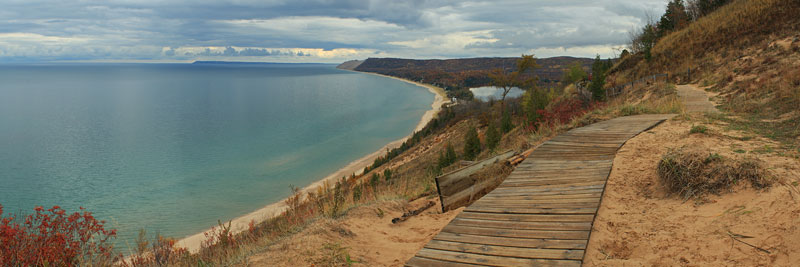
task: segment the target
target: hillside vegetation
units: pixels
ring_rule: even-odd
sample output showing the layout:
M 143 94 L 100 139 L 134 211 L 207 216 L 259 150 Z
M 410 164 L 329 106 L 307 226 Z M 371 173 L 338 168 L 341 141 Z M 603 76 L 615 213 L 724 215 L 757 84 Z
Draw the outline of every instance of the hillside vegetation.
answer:
M 800 0 L 738 0 L 733 1 L 660 38 L 653 44 L 649 59 L 644 51 L 623 58 L 612 68 L 610 76 L 618 84 L 654 73 L 669 73 L 672 80 L 681 83 L 694 83 L 718 94 L 715 100 L 723 110 L 734 116 L 731 122 L 737 127 L 746 127 L 777 140 L 797 146 L 800 129 L 800 59 Z
M 473 58 L 437 60 L 439 59 L 425 60 L 390 58 L 368 58 L 354 69 L 358 71 L 378 73 L 436 85 L 445 89 L 449 96 L 470 99 L 471 95 L 467 89 L 477 87 L 490 85 L 492 80 L 488 75 L 490 71 L 498 69 L 508 70 L 514 68 L 519 57 L 512 58 Z M 553 87 L 561 81 L 565 70 L 569 68 L 569 64 L 578 63 L 586 70 L 590 69 L 593 59 L 586 58 L 564 57 L 538 58 L 536 62 L 540 67 L 535 69 L 531 75 L 538 77 L 539 87 Z
M 796 227 L 800 221 L 800 106 L 800 15 L 800 0 L 692 0 L 686 1 L 672 0 L 661 20 L 652 22 L 633 34 L 630 50 L 611 68 L 608 79 L 619 85 L 651 74 L 668 73 L 670 82 L 688 84 L 681 86 L 709 96 L 720 112 L 683 114 L 629 140 L 617 153 L 593 227 L 583 266 L 796 266 L 800 258 L 800 228 Z M 621 96 L 633 103 L 660 93 L 649 88 L 636 89 Z

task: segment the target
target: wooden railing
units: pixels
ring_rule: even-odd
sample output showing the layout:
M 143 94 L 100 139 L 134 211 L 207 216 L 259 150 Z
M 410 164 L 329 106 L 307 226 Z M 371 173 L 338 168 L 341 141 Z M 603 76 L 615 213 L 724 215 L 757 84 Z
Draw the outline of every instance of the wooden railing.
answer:
M 435 178 L 435 180 L 440 199 L 441 207 L 443 212 L 465 205 L 480 197 L 478 194 L 484 194 L 485 189 L 496 182 L 490 179 L 486 181 L 477 181 L 469 176 L 489 165 L 508 159 L 516 154 L 512 149 L 508 151 L 485 160 L 477 162 L 465 167 L 442 175 Z
M 647 76 L 637 80 L 620 85 L 610 88 L 606 89 L 606 99 L 617 96 L 625 91 L 633 90 L 638 84 L 643 84 L 645 85 L 658 82 L 658 78 L 664 78 L 664 81 L 666 81 L 670 78 L 668 74 L 663 73 L 661 74 L 655 74 Z

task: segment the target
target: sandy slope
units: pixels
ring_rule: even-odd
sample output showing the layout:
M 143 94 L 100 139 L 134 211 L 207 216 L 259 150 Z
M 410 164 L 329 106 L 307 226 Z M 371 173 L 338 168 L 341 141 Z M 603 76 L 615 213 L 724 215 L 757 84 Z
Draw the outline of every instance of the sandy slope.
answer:
M 595 222 L 584 261 L 584 266 L 796 266 L 800 259 L 800 194 L 795 185 L 800 179 L 800 160 L 782 156 L 776 152 L 762 153 L 756 152 L 765 146 L 778 147 L 776 143 L 758 137 L 746 142 L 728 136 L 742 136 L 739 132 L 725 131 L 723 123 L 719 122 L 709 125 L 710 134 L 689 134 L 689 130 L 697 121 L 671 120 L 628 141 L 617 154 Z M 728 158 L 756 157 L 766 162 L 770 173 L 784 182 L 762 192 L 741 185 L 729 193 L 708 196 L 704 199 L 684 201 L 676 196 L 667 195 L 659 183 L 655 170 L 660 158 L 668 149 L 683 146 L 698 147 Z M 769 251 L 763 252 L 734 240 L 728 233 L 752 236 L 741 240 Z
M 344 176 L 348 176 L 354 173 L 360 174 L 364 168 L 372 164 L 377 157 L 382 156 L 389 150 L 399 147 L 403 142 L 411 136 L 410 135 L 399 140 L 394 141 L 374 152 L 350 163 L 341 169 L 306 187 L 301 190 L 303 192 L 309 192 L 323 185 L 327 181 L 331 183 Z M 236 218 L 231 221 L 231 228 L 234 234 L 247 229 L 250 221 L 261 222 L 280 214 L 287 208 L 283 200 L 259 209 L 243 216 Z M 414 130 L 415 132 L 420 130 L 431 121 L 440 110 L 442 105 L 450 102 L 442 88 L 398 78 L 377 74 L 373 74 L 385 77 L 399 80 L 413 84 L 427 89 L 435 95 L 433 103 L 431 105 L 431 109 L 425 112 Z M 211 229 L 186 237 L 177 242 L 177 246 L 183 247 L 187 248 L 190 252 L 197 252 L 205 238 L 204 233 Z
M 252 266 L 310 266 L 316 263 L 330 262 L 325 258 L 333 252 L 329 246 L 335 244 L 339 246 L 355 261 L 354 266 L 401 266 L 419 250 L 459 213 L 463 208 L 442 213 L 438 209 L 438 198 L 432 197 L 417 200 L 407 204 L 392 201 L 353 208 L 342 218 L 336 220 L 328 219 L 321 219 L 311 224 L 301 232 L 270 246 L 263 252 L 249 258 L 243 265 Z M 396 224 L 391 223 L 392 218 L 401 216 L 404 211 L 418 208 L 433 200 L 435 205 L 419 215 L 412 217 L 406 221 Z M 378 217 L 379 209 L 384 212 L 382 217 Z

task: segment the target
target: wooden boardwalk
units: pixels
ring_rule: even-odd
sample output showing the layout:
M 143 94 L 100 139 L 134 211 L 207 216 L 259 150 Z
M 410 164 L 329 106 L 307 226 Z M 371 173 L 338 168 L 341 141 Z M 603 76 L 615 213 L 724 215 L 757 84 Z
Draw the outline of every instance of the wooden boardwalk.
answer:
M 630 138 L 675 115 L 637 115 L 614 119 L 571 130 L 544 143 L 516 168 L 499 187 L 467 207 L 405 265 L 409 266 L 581 266 L 594 219 L 600 202 L 616 151 Z

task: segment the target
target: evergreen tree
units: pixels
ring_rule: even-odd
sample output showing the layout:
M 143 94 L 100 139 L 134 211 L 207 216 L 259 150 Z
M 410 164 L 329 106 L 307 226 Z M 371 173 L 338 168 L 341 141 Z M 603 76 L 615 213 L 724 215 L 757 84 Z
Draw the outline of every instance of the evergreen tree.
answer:
M 449 164 L 448 160 L 444 151 L 440 151 L 440 152 L 437 168 L 437 174 L 439 169 L 440 170 L 448 166 Z
M 497 129 L 496 130 L 495 124 L 494 122 L 490 122 L 488 128 L 486 132 L 486 145 L 489 150 L 490 151 L 494 151 L 494 150 L 499 143 L 501 136 Z
M 606 64 L 601 61 L 601 60 L 598 54 L 592 66 L 592 80 L 589 87 L 592 94 L 592 99 L 596 101 L 605 101 L 606 96 L 604 87 L 605 81 Z
M 464 150 L 464 158 L 468 160 L 474 160 L 481 151 L 481 145 L 476 128 L 474 127 L 470 127 L 465 137 Z
M 377 186 L 380 180 L 380 175 L 377 173 L 373 173 L 373 174 L 370 180 L 370 184 L 374 189 Z
M 503 134 L 507 133 L 512 130 L 514 126 L 511 120 L 511 116 L 509 111 L 504 111 L 502 116 L 501 125 L 501 129 Z
M 392 173 L 391 169 L 387 168 L 386 170 L 385 168 L 383 175 L 386 181 L 389 181 L 392 177 Z
M 670 32 L 679 30 L 687 26 L 689 22 L 689 14 L 687 13 L 686 8 L 682 0 L 673 0 L 668 3 L 667 8 L 665 12 L 662 16 L 658 24 L 658 38 L 662 37 L 666 35 Z
M 451 165 L 456 162 L 457 158 L 457 156 L 451 143 L 448 142 L 446 147 L 445 150 L 441 151 L 440 150 L 440 154 L 436 171 L 438 173 L 443 169 Z
M 445 155 L 448 160 L 448 166 L 456 162 L 457 158 L 457 154 L 456 153 L 454 150 L 454 148 L 451 143 L 448 142 Z

